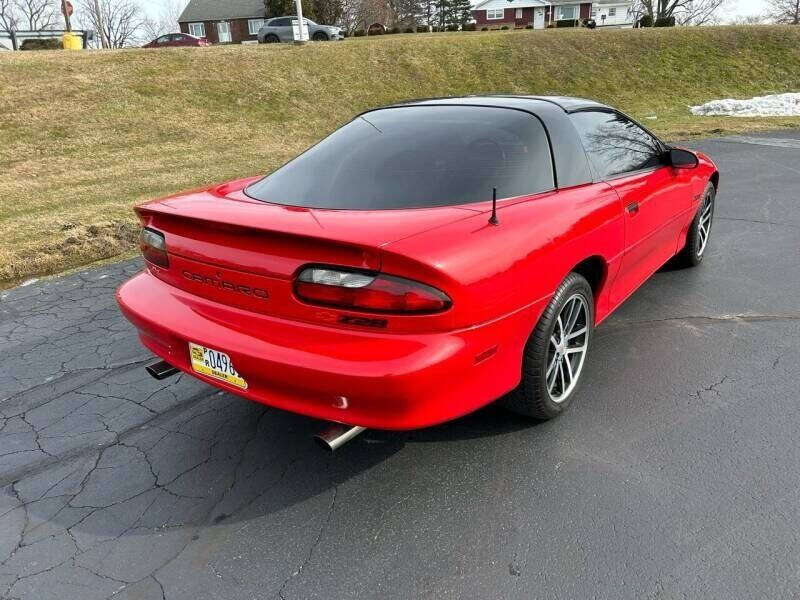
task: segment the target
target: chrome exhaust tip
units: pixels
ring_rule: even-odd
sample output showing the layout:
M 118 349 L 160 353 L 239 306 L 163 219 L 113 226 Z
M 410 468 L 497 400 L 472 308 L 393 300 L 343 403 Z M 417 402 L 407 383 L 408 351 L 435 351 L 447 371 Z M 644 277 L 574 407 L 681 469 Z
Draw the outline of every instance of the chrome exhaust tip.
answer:
M 321 433 L 314 436 L 315 442 L 323 448 L 331 452 L 333 452 L 365 431 L 366 427 L 344 425 L 340 424 L 334 424 Z
M 176 374 L 180 371 L 168 363 L 162 360 L 151 364 L 145 367 L 146 372 L 157 380 L 163 380 Z

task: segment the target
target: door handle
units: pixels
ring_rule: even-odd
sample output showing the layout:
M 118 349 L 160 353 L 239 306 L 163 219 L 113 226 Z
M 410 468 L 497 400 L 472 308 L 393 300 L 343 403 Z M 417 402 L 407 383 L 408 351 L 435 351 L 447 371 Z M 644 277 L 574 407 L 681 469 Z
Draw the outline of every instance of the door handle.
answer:
M 639 204 L 638 202 L 634 202 L 626 206 L 626 210 L 629 214 L 634 215 L 638 213 L 639 211 Z

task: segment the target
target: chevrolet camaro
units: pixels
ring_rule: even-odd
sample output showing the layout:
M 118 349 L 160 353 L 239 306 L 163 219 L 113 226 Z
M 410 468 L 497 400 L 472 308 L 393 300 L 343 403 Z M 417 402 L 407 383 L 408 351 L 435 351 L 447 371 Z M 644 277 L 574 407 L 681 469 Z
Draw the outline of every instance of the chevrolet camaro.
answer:
M 175 195 L 138 206 L 145 271 L 123 284 L 117 295 L 123 313 L 137 327 L 142 343 L 162 360 L 151 373 L 162 377 L 180 370 L 249 400 L 356 428 L 414 429 L 452 420 L 498 399 L 514 412 L 538 419 L 555 418 L 571 404 L 583 379 L 594 329 L 668 260 L 697 266 L 707 250 L 719 178 L 714 162 L 702 154 L 667 145 L 635 121 L 609 106 L 575 97 L 477 96 L 413 101 L 366 111 L 273 173 Z

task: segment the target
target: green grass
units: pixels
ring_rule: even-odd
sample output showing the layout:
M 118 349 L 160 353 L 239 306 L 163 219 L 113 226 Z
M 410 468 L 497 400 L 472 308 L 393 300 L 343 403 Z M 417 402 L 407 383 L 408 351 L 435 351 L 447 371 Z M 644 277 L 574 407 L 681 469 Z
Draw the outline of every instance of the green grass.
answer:
M 758 129 L 800 126 L 800 118 L 751 119 L 690 116 L 687 106 L 722 97 L 740 97 L 800 90 L 800 28 L 766 26 L 599 31 L 565 30 L 383 36 L 296 47 L 288 45 L 243 46 L 148 51 L 3 53 L 0 57 L 0 286 L 34 275 L 52 273 L 131 251 L 138 230 L 131 209 L 137 203 L 186 188 L 269 171 L 336 128 L 362 109 L 414 97 L 487 93 L 563 94 L 594 98 L 616 106 L 640 119 L 667 139 Z

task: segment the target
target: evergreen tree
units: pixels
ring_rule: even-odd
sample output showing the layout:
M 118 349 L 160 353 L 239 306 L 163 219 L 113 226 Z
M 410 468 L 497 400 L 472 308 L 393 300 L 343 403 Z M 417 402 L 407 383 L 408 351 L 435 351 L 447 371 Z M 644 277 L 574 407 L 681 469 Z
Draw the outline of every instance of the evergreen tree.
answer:
M 447 25 L 462 26 L 468 22 L 472 17 L 471 9 L 472 9 L 470 0 L 449 0 L 449 5 L 447 13 Z

